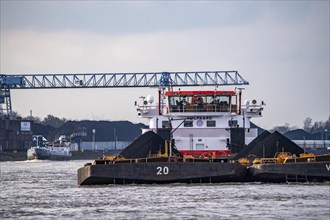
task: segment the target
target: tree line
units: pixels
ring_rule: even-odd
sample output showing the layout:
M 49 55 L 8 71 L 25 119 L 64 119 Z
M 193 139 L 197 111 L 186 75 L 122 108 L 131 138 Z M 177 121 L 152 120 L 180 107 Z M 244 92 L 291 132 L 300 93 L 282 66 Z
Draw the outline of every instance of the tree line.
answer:
M 319 133 L 330 132 L 330 115 L 329 118 L 325 121 L 315 121 L 313 124 L 313 120 L 309 117 L 306 118 L 303 122 L 303 127 L 302 129 L 307 132 L 310 133 L 314 134 L 315 133 Z M 297 126 L 290 126 L 290 124 L 289 123 L 285 123 L 287 124 L 280 126 L 276 126 L 274 127 L 269 131 L 274 132 L 272 131 L 277 131 L 283 134 L 284 133 L 288 131 L 299 129 Z
M 31 120 L 35 123 L 52 126 L 52 127 L 57 128 L 61 127 L 66 121 L 68 120 L 63 117 L 64 118 L 60 118 L 53 115 L 48 115 L 42 119 L 40 117 L 32 116 L 23 117 L 18 114 L 17 112 L 13 112 L 14 119 L 15 118 L 19 117 L 22 118 L 24 120 Z
M 317 133 L 330 132 L 330 115 L 329 118 L 325 121 L 317 121 L 313 122 L 313 120 L 309 117 L 306 118 L 303 122 L 303 127 L 302 129 L 309 133 Z M 23 117 L 21 118 L 28 120 L 32 120 L 36 123 L 52 126 L 52 127 L 57 128 L 61 127 L 64 123 L 68 121 L 68 120 L 64 118 L 60 118 L 53 115 L 47 115 L 46 117 L 42 119 L 38 117 L 33 116 Z M 277 131 L 283 134 L 284 133 L 288 131 L 299 129 L 299 127 L 295 126 L 291 126 L 289 125 L 291 124 L 287 123 L 281 126 L 275 126 L 269 131 L 272 132 Z M 15 113 L 13 114 L 17 117 L 22 117 Z

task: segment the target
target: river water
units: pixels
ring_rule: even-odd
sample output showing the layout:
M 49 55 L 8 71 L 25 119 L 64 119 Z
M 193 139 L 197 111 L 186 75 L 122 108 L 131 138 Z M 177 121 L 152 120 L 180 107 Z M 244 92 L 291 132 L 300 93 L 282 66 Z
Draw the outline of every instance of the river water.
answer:
M 330 220 L 330 183 L 269 184 L 255 183 L 198 184 L 141 185 L 125 185 L 87 186 L 81 187 L 77 185 L 77 169 L 89 161 L 78 160 L 66 162 L 44 161 L 0 162 L 1 175 L 0 208 L 0 219 L 8 218 L 13 219 L 250 219 L 254 218 L 263 219 L 301 219 Z

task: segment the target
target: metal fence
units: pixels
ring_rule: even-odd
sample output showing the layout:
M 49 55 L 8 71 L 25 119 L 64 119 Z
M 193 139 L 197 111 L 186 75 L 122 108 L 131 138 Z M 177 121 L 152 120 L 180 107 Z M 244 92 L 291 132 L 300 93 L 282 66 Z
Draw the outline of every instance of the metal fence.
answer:
M 330 140 L 293 140 L 294 144 L 295 143 L 302 148 L 308 148 L 313 149 L 322 148 L 326 148 L 330 150 Z
M 80 145 L 80 150 L 122 150 L 130 144 L 132 142 L 118 141 L 112 141 L 108 142 L 81 142 Z

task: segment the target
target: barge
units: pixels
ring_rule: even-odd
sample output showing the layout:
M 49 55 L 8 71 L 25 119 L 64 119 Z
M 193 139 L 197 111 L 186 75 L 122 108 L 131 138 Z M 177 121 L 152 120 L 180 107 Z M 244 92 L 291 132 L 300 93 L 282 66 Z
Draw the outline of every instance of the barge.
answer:
M 107 159 L 95 160 L 93 164 L 87 164 L 83 167 L 78 169 L 78 185 L 84 185 L 113 184 L 146 184 L 181 183 L 211 183 L 244 181 L 247 171 L 245 167 L 239 163 L 230 162 L 224 159 L 200 158 L 182 158 L 174 156 L 175 157 L 162 157 L 131 159 L 119 159 L 116 157 L 112 159 Z
M 205 154 L 195 157 L 188 155 L 182 155 L 173 144 L 173 141 L 165 140 L 157 134 L 150 130 L 139 137 L 122 151 L 119 155 L 111 156 L 106 156 L 91 163 L 87 163 L 77 171 L 78 181 L 79 185 L 121 184 L 136 184 L 189 183 L 208 183 L 231 182 L 238 182 L 245 181 L 247 171 L 245 167 L 239 163 L 228 159 L 228 157 L 216 157 L 210 154 Z
M 296 182 L 319 181 L 330 181 L 330 154 L 322 155 L 306 154 L 302 154 L 298 157 L 292 156 L 290 153 L 282 152 L 277 155 L 277 158 L 267 158 L 257 159 L 254 161 L 252 166 L 248 167 L 248 175 L 251 181 L 272 182 L 278 183 L 281 182 Z

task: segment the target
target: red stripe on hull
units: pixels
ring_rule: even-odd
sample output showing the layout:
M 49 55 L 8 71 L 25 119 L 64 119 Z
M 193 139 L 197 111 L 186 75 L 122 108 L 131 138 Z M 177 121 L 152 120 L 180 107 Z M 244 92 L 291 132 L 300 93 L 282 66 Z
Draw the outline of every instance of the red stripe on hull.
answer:
M 198 156 L 215 156 L 213 157 L 219 156 L 231 154 L 229 150 L 179 150 L 179 152 L 183 155 L 190 155 L 195 157 Z

